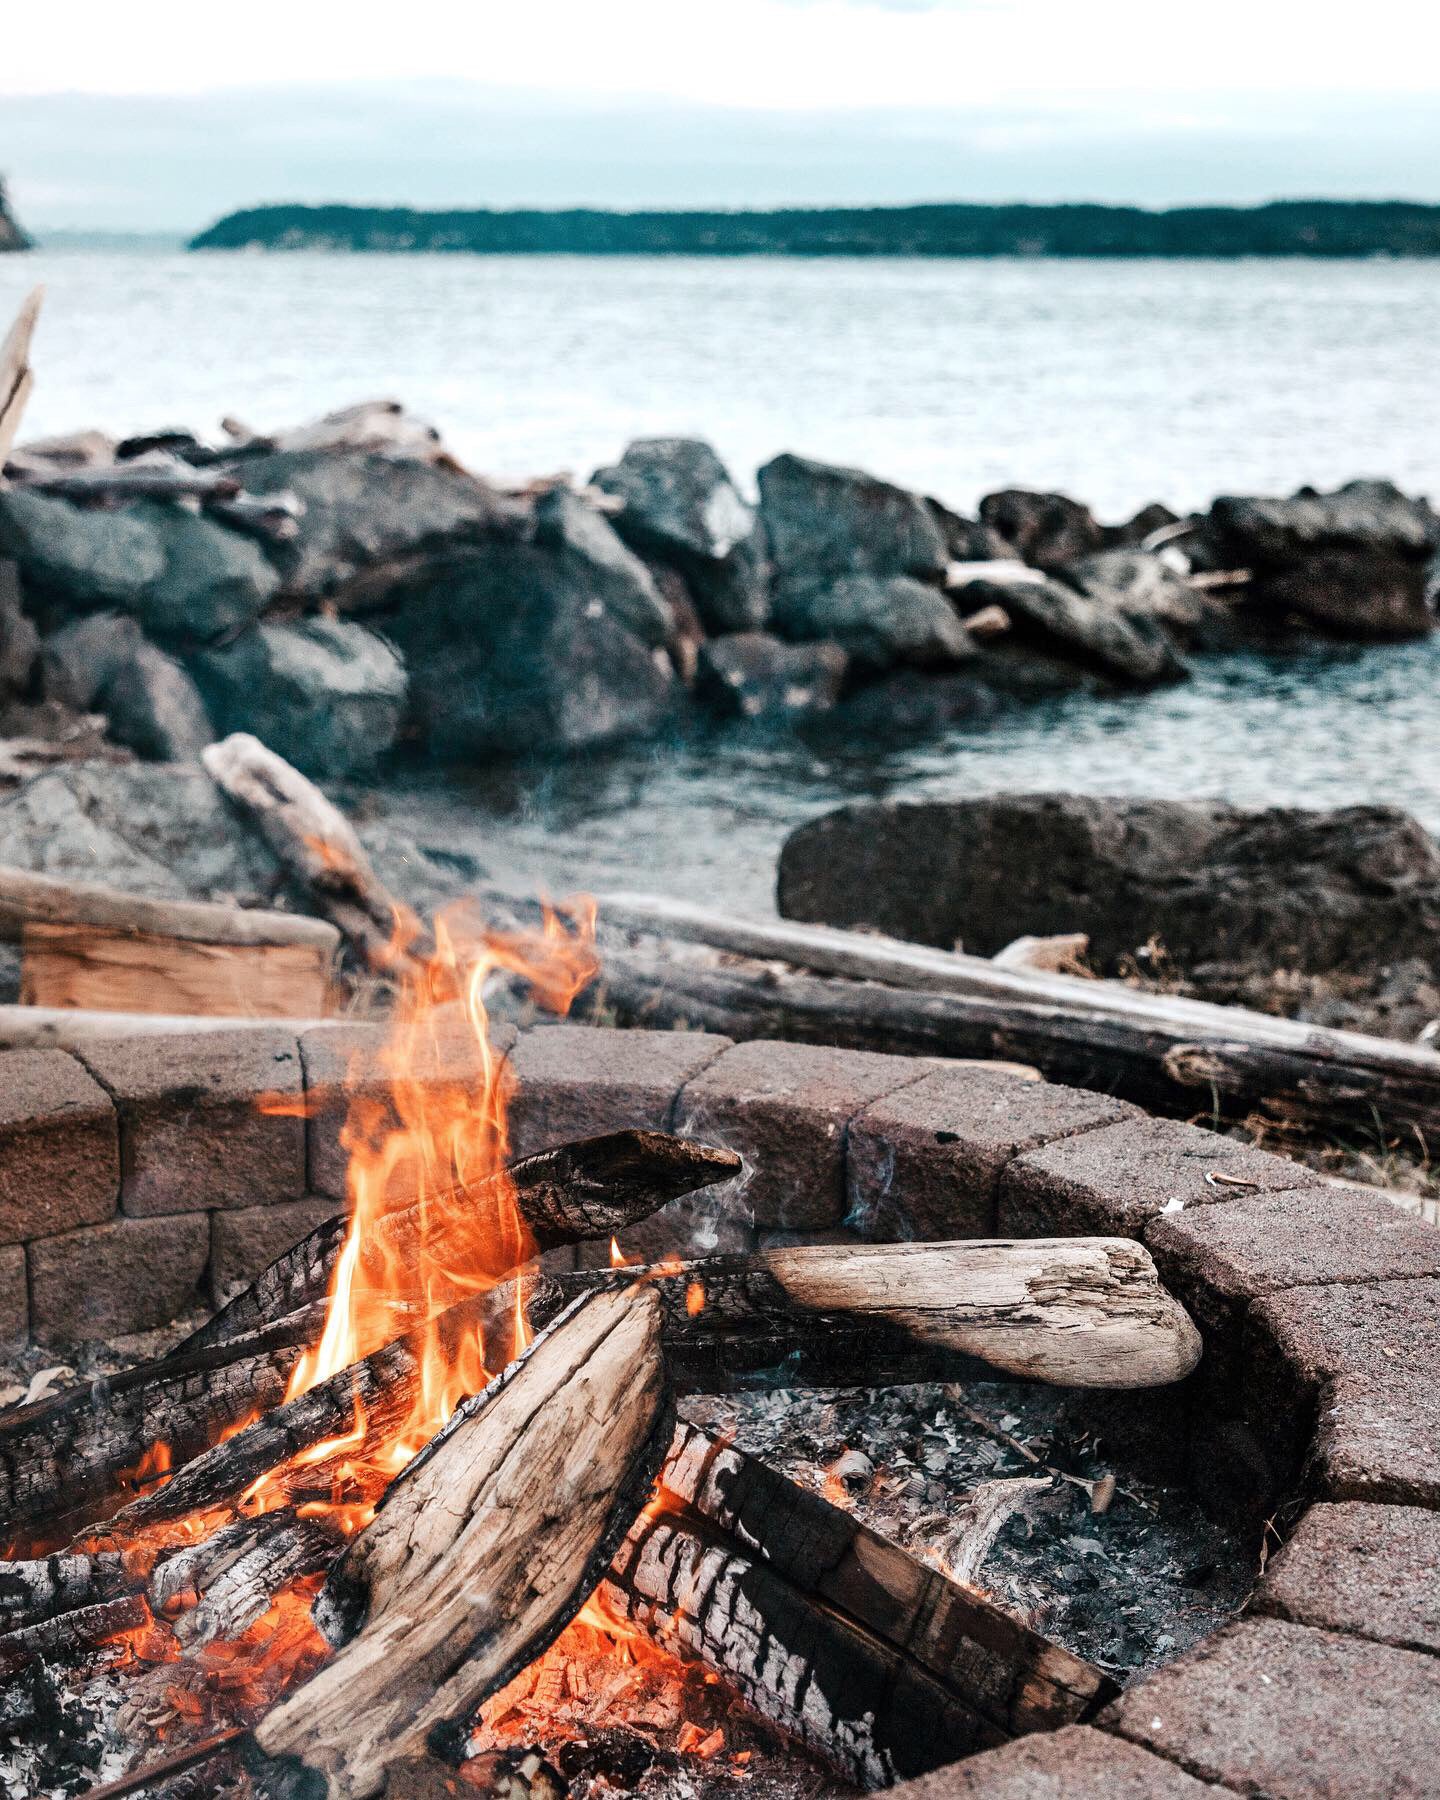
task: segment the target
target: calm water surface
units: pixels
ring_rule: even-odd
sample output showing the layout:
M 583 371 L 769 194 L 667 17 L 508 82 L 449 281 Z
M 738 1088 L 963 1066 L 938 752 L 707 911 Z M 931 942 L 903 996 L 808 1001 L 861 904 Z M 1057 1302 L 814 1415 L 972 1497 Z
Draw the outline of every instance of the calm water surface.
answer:
M 1184 509 L 1223 491 L 1281 491 L 1373 473 L 1440 495 L 1440 263 L 1130 263 L 282 257 L 56 252 L 0 259 L 0 313 L 8 313 L 35 279 L 48 283 L 29 432 L 215 425 L 224 413 L 270 428 L 367 396 L 392 394 L 433 419 L 473 467 L 514 476 L 565 468 L 584 475 L 638 434 L 684 432 L 710 437 L 741 478 L 783 447 L 865 466 L 969 508 L 987 488 L 1012 483 L 1069 490 L 1115 518 L 1157 497 Z M 1435 748 L 1440 648 L 1422 645 L 1271 664 L 1243 657 L 1207 663 L 1192 684 L 1137 698 L 1057 700 L 918 744 L 718 737 L 589 759 L 571 767 L 405 780 L 379 798 L 382 809 L 439 845 L 462 846 L 514 876 L 601 885 L 643 882 L 756 908 L 770 904 L 775 851 L 788 828 L 830 805 L 865 795 L 949 795 L 1043 787 L 1327 805 L 1368 799 L 1405 805 L 1440 830 L 1440 759 Z

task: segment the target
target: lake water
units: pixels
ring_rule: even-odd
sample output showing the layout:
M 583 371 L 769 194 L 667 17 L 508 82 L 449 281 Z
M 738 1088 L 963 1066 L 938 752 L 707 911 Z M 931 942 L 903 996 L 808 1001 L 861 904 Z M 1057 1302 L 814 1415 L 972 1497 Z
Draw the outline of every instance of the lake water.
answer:
M 474 468 L 509 475 L 592 469 L 637 435 L 680 432 L 709 436 L 742 480 L 781 448 L 862 465 L 967 508 L 995 485 L 1060 487 L 1114 519 L 1156 498 L 1183 510 L 1223 491 L 1277 491 L 1383 473 L 1410 489 L 1440 495 L 1440 263 L 1133 263 L 273 257 L 57 252 L 0 259 L 0 313 L 9 313 L 35 279 L 48 284 L 29 434 L 99 426 L 118 433 L 176 423 L 206 432 L 227 412 L 265 429 L 361 398 L 389 393 L 432 419 Z M 1408 806 L 1440 829 L 1440 756 L 1434 747 L 1440 647 L 1428 644 L 1270 664 L 1246 657 L 1207 662 L 1191 685 L 1113 701 L 1066 698 L 922 743 L 763 742 L 735 734 L 587 759 L 582 766 L 405 783 L 381 803 L 440 842 L 461 842 L 503 867 L 561 882 L 641 881 L 757 906 L 768 903 L 777 844 L 795 821 L 849 798 L 1049 787 L 1323 804 L 1379 799 Z

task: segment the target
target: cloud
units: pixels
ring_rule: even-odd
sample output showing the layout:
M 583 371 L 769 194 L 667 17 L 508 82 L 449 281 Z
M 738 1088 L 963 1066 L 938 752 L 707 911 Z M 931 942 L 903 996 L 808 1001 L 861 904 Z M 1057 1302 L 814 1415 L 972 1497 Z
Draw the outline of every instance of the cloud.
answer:
M 268 200 L 459 205 L 765 206 L 814 203 L 882 204 L 931 199 L 1083 199 L 1154 204 L 1325 194 L 1436 198 L 1434 170 L 1440 169 L 1440 113 L 1418 101 L 1220 94 L 1174 106 L 1154 96 L 1091 107 L 1038 101 L 957 108 L 832 108 L 800 113 L 527 91 L 454 81 L 419 81 L 244 90 L 203 96 L 59 96 L 6 101 L 4 149 L 18 210 L 33 227 L 194 231 L 227 210 Z

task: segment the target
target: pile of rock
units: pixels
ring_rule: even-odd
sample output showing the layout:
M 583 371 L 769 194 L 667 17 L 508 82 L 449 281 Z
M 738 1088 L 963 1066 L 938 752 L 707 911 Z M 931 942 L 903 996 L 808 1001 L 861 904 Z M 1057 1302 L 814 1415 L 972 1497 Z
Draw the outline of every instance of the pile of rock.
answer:
M 683 438 L 642 440 L 580 490 L 552 480 L 505 492 L 461 469 L 431 429 L 387 403 L 352 408 L 294 432 L 263 437 L 233 425 L 218 446 L 177 431 L 115 443 L 93 434 L 13 451 L 0 494 L 0 554 L 19 567 L 20 604 L 0 613 L 0 682 L 13 701 L 108 719 L 110 737 L 142 756 L 189 761 L 211 737 L 245 729 L 321 778 L 362 773 L 400 742 L 454 762 L 560 752 L 669 730 L 693 716 L 772 717 L 847 707 L 852 725 L 937 721 L 993 707 L 996 696 L 1091 683 L 1141 688 L 1185 676 L 1185 650 L 1271 639 L 1300 620 L 1308 637 L 1420 635 L 1434 623 L 1426 588 L 1440 526 L 1430 507 L 1378 482 L 1282 501 L 1226 499 L 1188 522 L 1157 506 L 1113 528 L 1067 497 L 1012 490 L 987 496 L 976 519 L 865 473 L 783 453 L 761 468 L 752 505 L 708 444 Z

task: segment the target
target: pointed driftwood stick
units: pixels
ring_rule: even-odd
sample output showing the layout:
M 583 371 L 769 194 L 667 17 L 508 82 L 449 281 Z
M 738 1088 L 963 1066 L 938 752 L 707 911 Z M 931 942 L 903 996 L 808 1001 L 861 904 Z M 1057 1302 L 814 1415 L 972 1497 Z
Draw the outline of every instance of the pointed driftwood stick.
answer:
M 514 1267 L 514 1258 L 477 1264 L 474 1254 L 478 1234 L 472 1222 L 502 1209 L 509 1192 L 533 1243 L 518 1247 L 524 1255 L 618 1234 L 678 1196 L 732 1177 L 740 1171 L 741 1161 L 734 1153 L 658 1131 L 631 1129 L 578 1141 L 512 1162 L 504 1179 L 492 1177 L 465 1190 L 466 1210 L 430 1207 L 427 1253 L 440 1263 L 452 1250 L 467 1252 L 467 1275 L 497 1279 Z M 275 1261 L 241 1294 L 187 1341 L 187 1347 L 225 1342 L 324 1297 L 345 1235 L 346 1219 L 328 1220 Z M 420 1243 L 420 1210 L 411 1208 L 387 1218 L 373 1248 L 388 1255 L 409 1256 Z M 498 1230 L 492 1235 L 501 1243 L 508 1234 Z
M 640 1510 L 672 1436 L 673 1421 L 662 1357 L 661 1309 L 653 1291 L 635 1287 L 590 1295 L 566 1310 L 482 1395 L 462 1406 L 447 1427 L 391 1486 L 373 1523 L 351 1543 L 316 1605 L 317 1622 L 339 1649 L 334 1659 L 265 1717 L 253 1732 L 257 1771 L 269 1792 L 288 1799 L 362 1800 L 383 1790 L 388 1765 L 430 1749 L 461 1751 L 474 1709 L 543 1651 L 580 1609 Z

